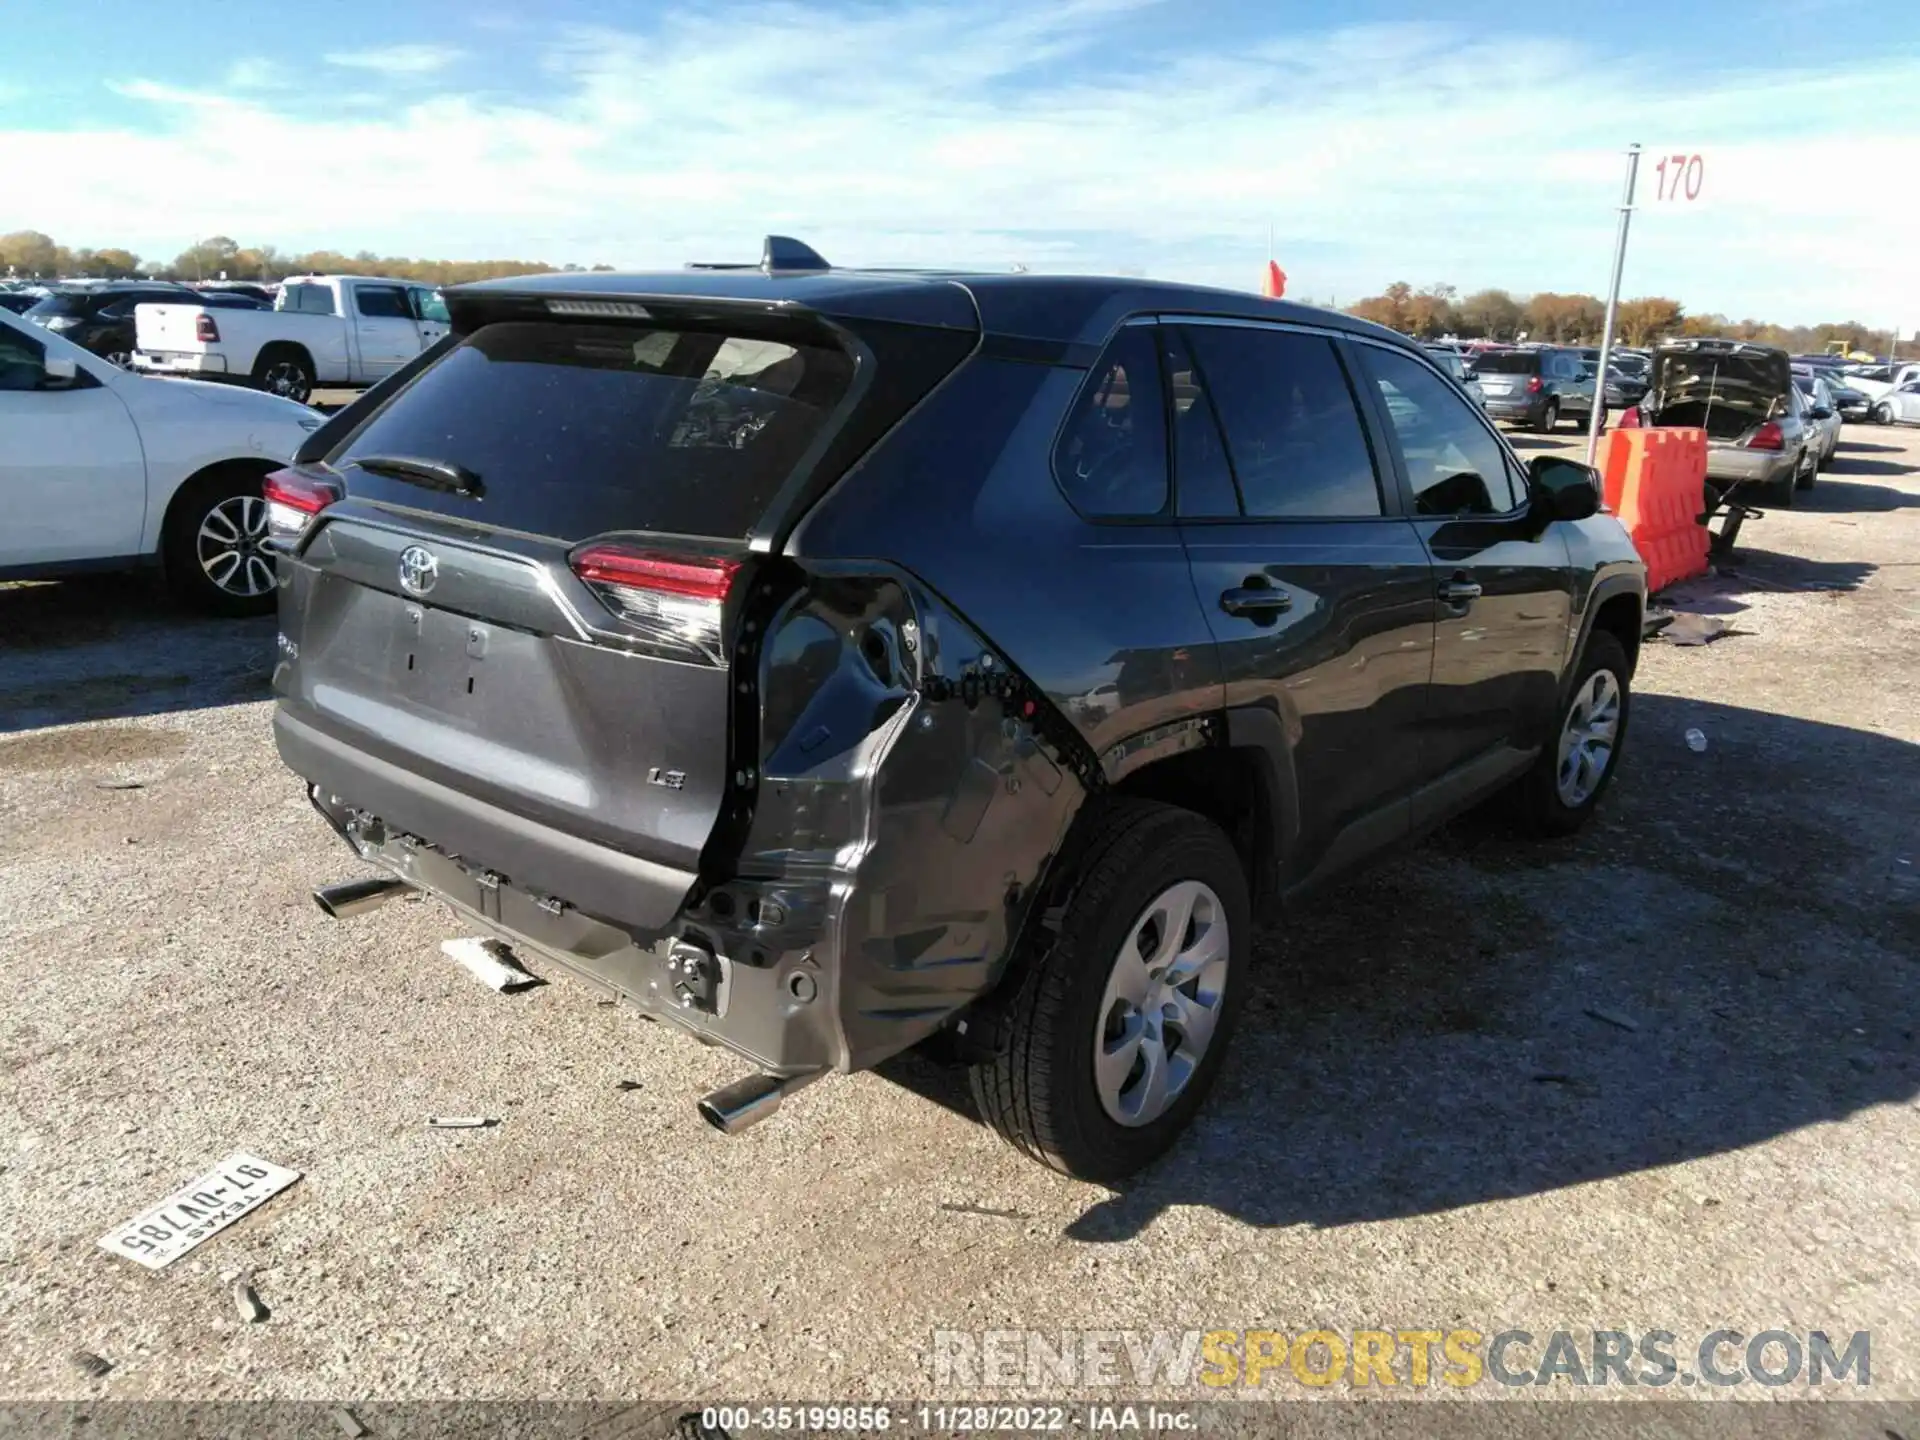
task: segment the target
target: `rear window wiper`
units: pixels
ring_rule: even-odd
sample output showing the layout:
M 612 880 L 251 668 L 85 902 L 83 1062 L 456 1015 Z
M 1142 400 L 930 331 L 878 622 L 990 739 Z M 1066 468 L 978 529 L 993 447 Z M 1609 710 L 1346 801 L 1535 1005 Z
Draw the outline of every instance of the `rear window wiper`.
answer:
M 479 499 L 484 493 L 481 475 L 455 463 L 417 457 L 375 455 L 347 457 L 347 462 L 371 473 L 432 489 Z

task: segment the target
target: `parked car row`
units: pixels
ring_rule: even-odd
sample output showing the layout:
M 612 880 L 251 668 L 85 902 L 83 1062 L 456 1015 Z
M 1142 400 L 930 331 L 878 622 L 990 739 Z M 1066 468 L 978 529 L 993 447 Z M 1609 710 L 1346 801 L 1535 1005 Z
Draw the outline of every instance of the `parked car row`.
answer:
M 318 385 L 367 386 L 398 369 L 447 334 L 447 310 L 437 288 L 421 284 L 380 278 L 340 275 L 299 277 L 283 283 L 272 308 L 232 313 L 211 303 L 206 295 L 140 306 L 130 361 L 134 368 L 150 373 L 243 383 L 304 404 Z
M 263 476 L 285 461 L 323 420 L 310 409 L 267 395 L 215 385 L 158 383 L 130 373 L 67 337 L 75 327 L 44 326 L 0 312 L 0 534 L 0 579 L 55 576 L 92 570 L 158 565 L 177 596 L 202 608 L 226 614 L 264 613 L 273 603 L 274 575 L 261 488 Z

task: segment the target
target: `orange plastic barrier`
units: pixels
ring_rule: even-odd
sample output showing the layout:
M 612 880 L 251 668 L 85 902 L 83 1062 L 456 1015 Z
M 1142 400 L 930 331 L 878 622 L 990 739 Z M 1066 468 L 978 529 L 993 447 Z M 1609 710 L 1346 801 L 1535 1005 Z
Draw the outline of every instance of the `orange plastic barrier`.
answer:
M 1665 428 L 1615 430 L 1601 437 L 1594 461 L 1602 477 L 1605 503 L 1621 520 L 1648 569 L 1648 588 L 1651 593 L 1707 571 L 1710 536 L 1700 517 L 1705 512 L 1706 432 L 1701 429 Z

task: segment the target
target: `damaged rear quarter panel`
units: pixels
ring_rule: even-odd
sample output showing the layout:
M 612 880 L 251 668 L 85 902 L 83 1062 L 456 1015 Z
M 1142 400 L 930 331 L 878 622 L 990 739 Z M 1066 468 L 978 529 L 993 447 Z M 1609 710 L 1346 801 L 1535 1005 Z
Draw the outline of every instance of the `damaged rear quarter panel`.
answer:
M 835 997 L 851 1068 L 866 1066 L 924 1036 L 999 980 L 1045 876 L 1088 790 L 1133 736 L 1219 711 L 1223 699 L 1216 655 L 1176 528 L 1170 524 L 1091 525 L 1067 506 L 1050 473 L 1053 439 L 1087 372 L 1070 366 L 973 357 L 827 495 L 794 532 L 785 553 L 813 579 L 771 628 L 762 668 L 763 770 L 751 835 L 738 860 L 742 876 L 819 874 L 831 893 L 818 920 L 843 955 Z M 918 651 L 905 646 L 909 619 L 917 624 Z
M 862 1069 L 924 1037 L 995 983 L 1037 890 L 1036 883 L 1084 793 L 1066 757 L 1041 733 L 1039 700 L 970 626 L 908 576 L 864 566 L 815 566 L 770 623 L 759 669 L 760 771 L 755 810 L 728 889 L 750 895 L 762 918 L 772 904 L 782 920 L 777 964 L 806 975 L 838 1016 L 845 1052 L 834 1059 L 841 1068 Z M 815 951 L 838 954 L 838 966 L 818 966 Z

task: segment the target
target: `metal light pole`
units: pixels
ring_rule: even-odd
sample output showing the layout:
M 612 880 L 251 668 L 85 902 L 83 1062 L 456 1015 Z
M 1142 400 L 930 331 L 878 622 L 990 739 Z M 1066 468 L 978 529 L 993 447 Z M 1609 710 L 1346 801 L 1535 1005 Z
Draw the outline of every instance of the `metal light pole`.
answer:
M 1610 290 L 1607 301 L 1595 383 L 1596 389 L 1590 416 L 1586 456 L 1586 463 L 1593 463 L 1601 426 L 1601 416 L 1604 409 L 1608 362 L 1612 344 L 1631 216 L 1634 207 L 1637 173 L 1641 152 L 1641 144 L 1635 143 L 1629 147 L 1627 177 L 1621 206 Z

